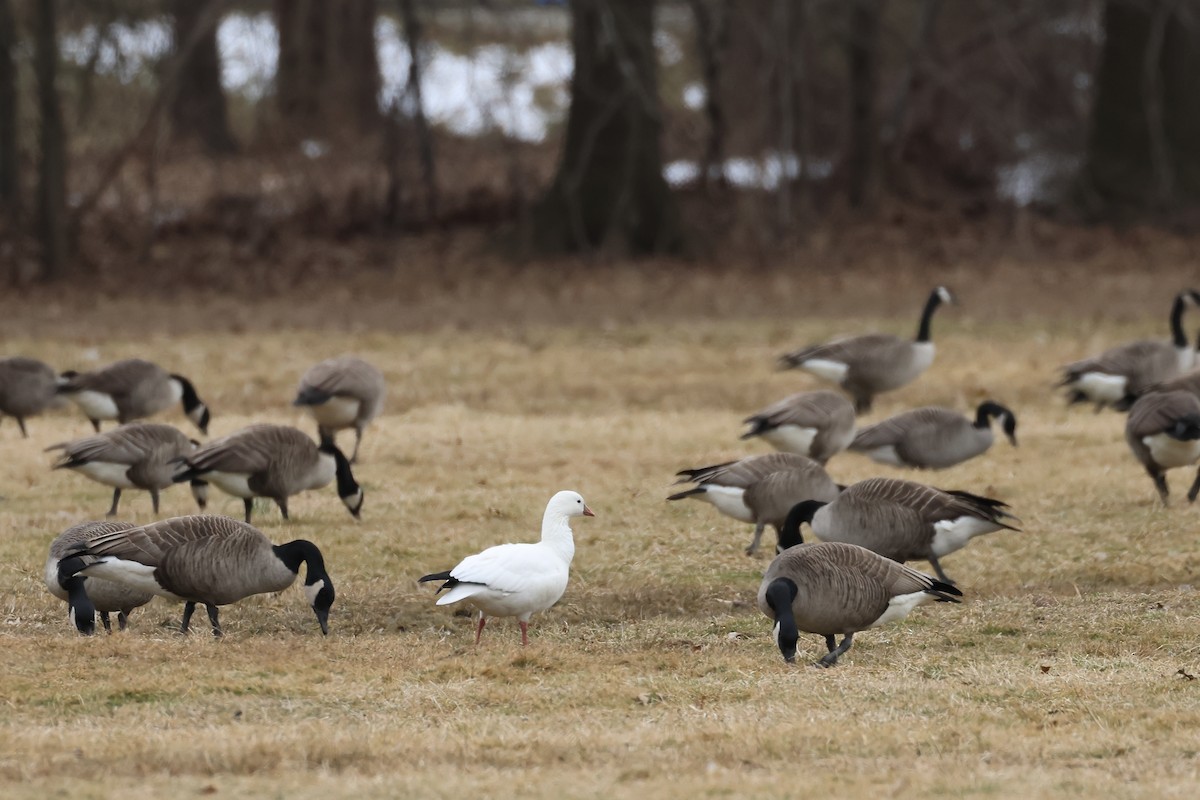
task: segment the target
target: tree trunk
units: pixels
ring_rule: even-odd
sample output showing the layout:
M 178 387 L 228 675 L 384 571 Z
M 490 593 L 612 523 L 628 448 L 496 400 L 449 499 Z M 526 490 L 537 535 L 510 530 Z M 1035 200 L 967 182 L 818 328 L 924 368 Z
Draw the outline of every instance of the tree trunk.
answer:
M 15 22 L 8 0 L 0 0 L 0 208 L 15 209 L 18 199 L 18 177 L 19 163 L 17 121 L 17 77 L 15 57 L 16 35 Z
M 874 177 L 878 134 L 875 111 L 876 92 L 878 81 L 878 48 L 882 0 L 852 0 L 850 12 L 850 31 L 846 49 L 849 77 L 850 119 L 849 153 L 847 160 L 848 198 L 851 207 L 862 207 L 869 197 Z
M 375 131 L 383 120 L 378 107 L 380 80 L 374 33 L 377 8 L 375 0 L 275 0 L 280 43 L 277 82 L 277 98 L 281 121 L 296 137 L 336 135 L 347 131 L 339 123 L 350 122 L 350 133 L 360 134 Z
M 683 240 L 677 207 L 663 175 L 659 140 L 661 124 L 653 40 L 654 4 L 651 0 L 575 0 L 571 3 L 574 68 L 564 150 L 555 180 L 534 213 L 535 240 L 540 250 L 578 252 L 603 248 L 632 254 L 673 253 L 682 251 Z
M 39 130 L 41 147 L 37 203 L 38 235 L 42 250 L 43 280 L 56 280 L 65 274 L 68 253 L 66 203 L 66 158 L 65 133 L 56 85 L 58 58 L 55 0 L 42 0 L 34 4 L 34 65 L 41 122 Z
M 174 17 L 174 43 L 176 48 L 182 48 L 192 35 L 198 39 L 190 55 L 182 64 L 178 84 L 173 93 L 170 109 L 170 117 L 176 137 L 196 137 L 210 154 L 225 154 L 235 152 L 238 147 L 229 127 L 225 96 L 222 89 L 216 37 L 216 19 L 203 30 L 197 30 L 197 23 L 202 21 L 206 4 L 195 0 L 171 0 Z
M 1106 36 L 1098 72 L 1098 85 L 1082 179 L 1085 206 L 1097 213 L 1160 211 L 1200 201 L 1200 18 L 1188 5 L 1170 0 L 1146 0 L 1135 4 L 1126 0 L 1106 0 L 1104 15 Z
M 724 188 L 726 184 L 723 166 L 725 148 L 726 128 L 724 107 L 722 101 L 722 57 L 728 44 L 728 18 L 732 11 L 729 0 L 689 0 L 696 27 L 697 47 L 705 90 L 704 112 L 708 123 L 708 135 L 700 175 L 701 186 L 707 189 L 714 178 L 717 186 Z

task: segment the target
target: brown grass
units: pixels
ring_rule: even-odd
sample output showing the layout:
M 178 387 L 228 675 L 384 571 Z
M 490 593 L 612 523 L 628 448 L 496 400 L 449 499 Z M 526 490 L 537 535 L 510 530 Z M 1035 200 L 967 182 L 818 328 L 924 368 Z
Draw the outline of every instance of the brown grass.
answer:
M 287 404 L 297 376 L 318 357 L 353 349 L 381 365 L 390 380 L 389 411 L 367 435 L 358 476 L 367 492 L 363 523 L 354 524 L 329 489 L 294 498 L 291 524 L 263 505 L 257 521 L 275 541 L 311 537 L 324 549 L 339 596 L 325 640 L 296 588 L 225 609 L 226 640 L 174 634 L 180 608 L 159 600 L 136 613 L 126 634 L 80 639 L 40 581 L 46 545 L 56 532 L 106 509 L 109 491 L 76 475 L 48 471 L 47 444 L 87 433 L 87 421 L 65 412 L 30 421 L 30 441 L 2 423 L 0 579 L 0 789 L 6 797 L 199 796 L 356 797 L 1027 796 L 1191 797 L 1200 778 L 1200 722 L 1196 514 L 1181 497 L 1191 476 L 1172 475 L 1176 501 L 1165 511 L 1123 442 L 1121 416 L 1066 409 L 1051 393 L 1054 366 L 1125 337 L 1161 334 L 1167 289 L 1108 325 L 1064 299 L 1071 320 L 1033 314 L 1005 322 L 985 289 L 1008 284 L 987 278 L 960 286 L 965 305 L 938 318 L 939 361 L 917 384 L 882 399 L 873 418 L 930 402 L 963 408 L 992 396 L 1018 411 L 1020 443 L 925 479 L 1006 499 L 1026 522 L 1024 534 L 993 534 L 945 561 L 968 595 L 964 605 L 924 607 L 902 624 L 863 634 L 838 669 L 784 665 L 752 600 L 766 561 L 742 555 L 750 530 L 697 503 L 663 503 L 674 470 L 765 449 L 737 442 L 739 418 L 815 380 L 771 369 L 784 348 L 839 331 L 875 327 L 907 332 L 925 287 L 895 286 L 894 315 L 873 283 L 867 312 L 850 320 L 830 316 L 849 296 L 826 286 L 816 315 L 710 313 L 691 289 L 667 318 L 617 307 L 612 324 L 539 325 L 496 322 L 484 333 L 447 326 L 305 325 L 303 311 L 240 309 L 248 334 L 226 324 L 206 335 L 188 303 L 150 312 L 139 331 L 132 300 L 90 312 L 70 305 L 31 335 L 9 317 L 7 350 L 40 356 L 63 368 L 139 354 L 191 375 L 214 410 L 214 436 L 259 419 L 307 424 Z M 474 648 L 470 618 L 433 605 L 432 590 L 414 580 L 490 543 L 534 538 L 546 498 L 565 487 L 580 489 L 599 517 L 574 524 L 578 549 L 570 587 L 559 606 L 535 618 L 528 650 L 511 621 L 496 621 Z M 845 454 L 830 465 L 841 483 L 893 471 Z M 590 279 L 531 294 L 535 308 L 547 298 L 585 299 L 601 285 Z M 122 508 L 134 520 L 150 520 L 148 497 L 128 492 Z M 191 512 L 186 491 L 165 494 L 164 513 Z M 521 283 L 494 304 L 520 310 Z M 453 294 L 430 292 L 431 305 L 458 309 Z M 820 654 L 818 637 L 802 638 L 802 660 Z M 239 501 L 220 497 L 214 511 L 238 514 Z M 707 287 L 733 291 L 716 276 Z

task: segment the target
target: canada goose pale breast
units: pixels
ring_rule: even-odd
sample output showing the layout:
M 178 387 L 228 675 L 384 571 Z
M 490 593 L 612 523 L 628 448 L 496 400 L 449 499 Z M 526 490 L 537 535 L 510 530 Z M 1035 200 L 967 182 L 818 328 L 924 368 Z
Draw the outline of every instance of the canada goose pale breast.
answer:
M 1129 447 L 1152 479 L 1164 505 L 1168 504 L 1169 494 L 1166 473 L 1169 469 L 1191 465 L 1200 460 L 1200 399 L 1187 391 L 1154 392 L 1144 395 L 1132 405 L 1126 421 L 1125 436 Z M 1189 501 L 1194 501 L 1200 490 L 1200 469 L 1188 494 Z

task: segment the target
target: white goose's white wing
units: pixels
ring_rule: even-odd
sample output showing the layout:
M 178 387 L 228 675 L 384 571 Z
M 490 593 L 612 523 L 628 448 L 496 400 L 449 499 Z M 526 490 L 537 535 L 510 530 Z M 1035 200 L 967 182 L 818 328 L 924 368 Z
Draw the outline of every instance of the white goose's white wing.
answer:
M 437 605 L 447 605 L 469 598 L 489 615 L 498 616 L 524 615 L 549 608 L 563 595 L 569 578 L 569 567 L 559 555 L 541 544 L 519 543 L 498 545 L 466 558 L 450 571 L 451 577 L 460 582 L 437 600 Z

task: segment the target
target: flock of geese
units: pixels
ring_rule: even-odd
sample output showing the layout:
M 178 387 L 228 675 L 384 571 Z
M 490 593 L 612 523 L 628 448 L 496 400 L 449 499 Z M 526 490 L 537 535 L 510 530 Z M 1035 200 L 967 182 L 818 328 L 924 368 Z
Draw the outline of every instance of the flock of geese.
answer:
M 25 435 L 27 418 L 68 399 L 94 424 L 95 435 L 57 445 L 56 469 L 69 469 L 114 489 L 109 518 L 117 514 L 123 489 L 148 491 L 157 514 L 160 490 L 187 482 L 202 513 L 141 525 L 103 520 L 75 525 L 51 541 L 44 577 L 50 592 L 67 601 L 71 620 L 81 633 L 94 633 L 96 611 L 107 631 L 113 611 L 124 629 L 130 612 L 157 595 L 185 603 L 181 629 L 186 632 L 197 603 L 205 605 L 214 635 L 221 635 L 218 608 L 254 594 L 280 591 L 293 583 L 305 565 L 304 591 L 324 634 L 336 593 L 319 547 L 302 539 L 277 546 L 250 524 L 254 497 L 270 498 L 287 520 L 289 496 L 334 483 L 339 497 L 356 519 L 365 499 L 352 473 L 365 427 L 381 412 L 386 390 L 382 372 L 362 359 L 346 355 L 321 362 L 303 374 L 294 401 L 317 421 L 317 441 L 292 426 L 256 424 L 203 445 L 171 426 L 140 421 L 176 404 L 206 434 L 210 412 L 189 380 L 141 359 L 121 361 L 94 372 L 59 374 L 34 358 L 0 358 L 0 415 L 13 416 Z M 760 437 L 779 452 L 677 472 L 678 482 L 693 484 L 666 498 L 704 500 L 729 517 L 755 526 L 746 553 L 755 554 L 768 525 L 776 531 L 776 553 L 758 589 L 758 608 L 773 621 L 774 639 L 787 662 L 795 660 L 800 632 L 823 635 L 828 651 L 817 664 L 830 667 L 850 648 L 855 633 L 895 621 L 926 602 L 956 602 L 963 595 L 940 562 L 979 535 L 1016 528 L 1020 521 L 1001 500 L 894 478 L 875 477 L 844 487 L 825 471 L 830 458 L 849 450 L 882 464 L 917 469 L 944 469 L 981 455 L 994 444 L 993 420 L 1015 447 L 1017 415 L 992 399 L 980 404 L 971 418 L 945 408 L 917 408 L 859 429 L 857 416 L 870 410 L 874 397 L 914 382 L 935 360 L 930 324 L 937 308 L 955 300 L 946 287 L 936 287 L 925 303 L 915 340 L 874 333 L 810 346 L 782 356 L 781 367 L 801 369 L 837 385 L 845 392 L 813 391 L 791 395 L 746 418 L 743 439 Z M 1186 307 L 1200 304 L 1200 293 L 1187 289 L 1174 298 L 1170 316 L 1171 340 L 1130 342 L 1061 368 L 1068 400 L 1127 411 L 1126 441 L 1167 503 L 1166 471 L 1200 462 L 1200 369 L 1181 325 Z M 569 520 L 594 514 L 577 491 L 559 491 L 546 506 L 539 542 L 493 546 L 419 582 L 439 581 L 437 605 L 466 602 L 477 609 L 476 644 L 489 617 L 517 617 L 525 645 L 531 616 L 554 605 L 565 592 L 575 548 Z M 210 485 L 245 501 L 245 522 L 203 513 Z M 348 459 L 334 441 L 337 431 L 353 428 L 356 446 Z M 907 561 L 929 561 L 936 578 L 907 567 Z M 804 523 L 821 542 L 803 542 Z M 1199 469 L 1188 499 L 1200 493 Z M 120 426 L 101 432 L 101 422 L 111 420 Z

